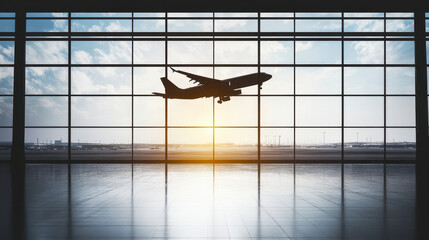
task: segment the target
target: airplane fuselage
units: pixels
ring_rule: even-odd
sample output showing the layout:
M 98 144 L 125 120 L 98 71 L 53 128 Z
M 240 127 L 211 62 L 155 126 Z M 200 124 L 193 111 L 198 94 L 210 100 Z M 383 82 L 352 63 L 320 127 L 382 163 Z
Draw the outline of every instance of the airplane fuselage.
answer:
M 242 88 L 257 85 L 266 81 L 270 79 L 271 75 L 264 73 L 255 73 L 241 76 L 222 80 L 222 84 L 210 84 L 200 85 L 184 89 L 180 89 L 180 91 L 168 92 L 164 97 L 170 98 L 189 99 L 193 99 L 205 97 L 212 97 L 235 96 L 241 94 L 241 90 L 238 89 Z

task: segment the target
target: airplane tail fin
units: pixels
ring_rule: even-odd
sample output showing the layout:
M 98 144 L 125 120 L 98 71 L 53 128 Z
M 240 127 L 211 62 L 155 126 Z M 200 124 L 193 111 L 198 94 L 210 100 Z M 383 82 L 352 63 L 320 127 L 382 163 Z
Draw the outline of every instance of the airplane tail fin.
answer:
M 181 89 L 179 88 L 170 81 L 165 77 L 162 77 L 161 80 L 163 84 L 165 89 L 165 93 L 168 94 L 174 93 L 180 91 Z

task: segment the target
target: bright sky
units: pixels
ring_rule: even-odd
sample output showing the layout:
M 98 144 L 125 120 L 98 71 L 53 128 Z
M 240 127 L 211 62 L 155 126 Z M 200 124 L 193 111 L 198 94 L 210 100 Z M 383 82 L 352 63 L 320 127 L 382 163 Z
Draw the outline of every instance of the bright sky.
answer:
M 324 134 L 326 143 L 339 143 L 338 129 L 327 129 L 322 127 L 341 126 L 341 96 L 327 96 L 341 93 L 341 67 L 311 67 L 297 66 L 295 70 L 296 78 L 295 94 L 300 95 L 311 94 L 322 95 L 316 97 L 296 96 L 296 125 L 301 127 L 310 126 L 321 127 L 314 129 L 297 129 L 297 144 L 320 144 Z M 134 94 L 147 94 L 165 92 L 159 78 L 166 76 L 164 67 L 73 67 L 71 71 L 71 94 L 131 94 L 134 84 Z M 181 100 L 168 100 L 168 126 L 238 126 L 257 127 L 257 98 L 250 96 L 232 97 L 231 101 L 213 105 L 213 99 Z M 71 64 L 131 64 L 133 54 L 135 64 L 165 64 L 165 41 L 134 41 L 134 53 L 130 41 L 107 41 L 73 41 L 71 45 Z M 168 64 L 213 64 L 213 56 L 215 64 L 257 64 L 257 41 L 210 41 L 169 41 L 168 48 Z M 296 64 L 341 64 L 341 41 L 297 41 L 295 47 L 293 41 L 261 41 L 261 64 L 293 64 L 294 48 L 296 48 Z M 72 97 L 72 126 L 130 126 L 132 122 L 131 97 L 124 96 L 106 97 L 77 97 Z M 26 97 L 26 126 L 67 126 L 67 97 Z M 383 126 L 383 97 L 372 96 L 360 97 L 345 96 L 344 101 L 345 126 Z M 26 72 L 26 94 L 68 94 L 68 73 L 66 67 L 27 67 Z M 384 67 L 344 67 L 344 94 L 384 94 Z M 261 96 L 261 126 L 275 126 L 292 127 L 294 122 L 294 98 L 289 96 L 277 97 Z M 26 64 L 68 64 L 68 41 L 28 41 L 26 49 Z M 134 97 L 134 126 L 165 126 L 165 104 L 163 98 L 151 96 Z M 349 64 L 384 64 L 383 42 L 363 41 L 344 41 L 344 63 Z M 414 107 L 414 97 L 401 97 L 389 96 L 386 103 L 387 113 L 387 126 L 415 126 Z M 290 67 L 261 67 L 261 71 L 270 73 L 274 77 L 263 85 L 261 94 L 294 94 L 294 69 Z M 74 129 L 72 133 L 72 141 L 129 143 L 131 136 L 130 129 Z M 386 72 L 386 90 L 388 94 L 414 94 L 414 67 L 387 67 Z M 103 20 L 72 20 L 71 27 L 72 32 L 131 32 L 131 20 Z M 181 67 L 177 69 L 209 77 L 223 79 L 258 72 L 256 67 L 191 67 Z M 412 41 L 386 41 L 387 64 L 414 64 L 414 45 Z M 212 143 L 212 129 L 170 129 L 169 143 Z M 243 144 L 257 144 L 257 129 L 227 129 L 216 129 L 216 142 Z M 167 22 L 169 31 L 213 32 L 213 20 L 201 20 L 171 19 Z M 341 32 L 341 20 L 296 20 L 296 32 L 320 31 L 325 32 Z M 214 30 L 218 32 L 257 31 L 257 20 L 216 20 Z M 383 20 L 359 20 L 352 19 L 344 21 L 344 31 L 349 32 L 384 32 Z M 68 31 L 67 20 L 28 20 L 27 31 L 58 32 Z M 27 129 L 26 142 L 35 142 L 35 138 L 46 139 L 67 139 L 67 132 L 63 129 Z M 345 141 L 354 141 L 357 131 L 361 140 L 382 141 L 383 133 L 381 129 L 348 129 L 345 134 Z M 164 129 L 137 129 L 135 136 L 136 142 L 149 143 L 162 143 L 164 139 Z M 261 31 L 293 31 L 293 20 L 261 20 Z M 165 31 L 165 20 L 135 20 L 134 31 L 150 32 Z M 10 126 L 12 119 L 12 97 L 0 97 L 0 126 Z M 0 94 L 12 94 L 13 68 L 0 66 Z M 288 144 L 294 138 L 291 129 L 264 129 L 260 131 L 262 140 L 279 135 L 283 144 Z M 389 129 L 386 141 L 415 141 L 414 131 L 407 129 Z M 0 64 L 13 64 L 13 41 L 0 41 Z M 387 20 L 387 31 L 413 31 L 413 20 Z M 193 86 L 185 77 L 168 69 L 167 76 L 173 83 L 182 88 Z M 257 94 L 257 86 L 242 89 L 243 94 Z M 0 19 L 0 29 L 6 32 L 8 23 Z

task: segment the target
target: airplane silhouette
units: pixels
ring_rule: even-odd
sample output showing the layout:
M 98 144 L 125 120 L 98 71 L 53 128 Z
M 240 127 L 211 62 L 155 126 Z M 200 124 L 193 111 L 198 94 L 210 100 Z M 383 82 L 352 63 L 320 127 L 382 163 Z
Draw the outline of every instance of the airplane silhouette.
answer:
M 165 98 L 178 99 L 195 99 L 205 97 L 219 97 L 218 103 L 220 104 L 225 101 L 229 101 L 231 96 L 236 96 L 241 94 L 241 88 L 260 84 L 262 87 L 262 83 L 271 79 L 271 75 L 263 72 L 250 74 L 231 78 L 223 80 L 219 80 L 198 75 L 174 69 L 175 68 L 170 67 L 174 73 L 175 72 L 182 74 L 191 79 L 188 81 L 194 81 L 194 83 L 198 83 L 198 85 L 190 88 L 182 89 L 178 87 L 165 77 L 160 78 L 165 88 L 165 94 L 163 93 L 153 92 L 154 95 L 161 96 Z

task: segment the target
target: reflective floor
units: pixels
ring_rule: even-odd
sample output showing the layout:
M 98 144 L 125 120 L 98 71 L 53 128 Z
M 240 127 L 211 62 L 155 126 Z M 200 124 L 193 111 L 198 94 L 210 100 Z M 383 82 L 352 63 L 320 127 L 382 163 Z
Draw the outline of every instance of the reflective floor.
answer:
M 166 175 L 164 164 L 137 164 L 133 166 L 128 164 L 73 164 L 69 172 L 68 164 L 44 165 L 27 165 L 26 176 L 26 219 L 27 239 L 216 239 L 405 239 L 415 239 L 415 165 L 394 164 L 385 166 L 381 165 L 344 165 L 344 179 L 339 164 L 297 164 L 295 168 L 293 164 L 262 164 L 259 175 L 257 164 L 217 164 L 214 169 L 212 164 L 170 164 Z M 4 163 L 0 166 L 1 190 L 0 199 L 2 216 L 10 215 L 10 184 L 8 167 Z M 0 234 L 7 238 L 10 234 L 8 217 L 2 218 Z

